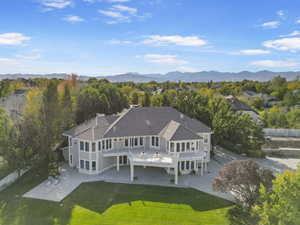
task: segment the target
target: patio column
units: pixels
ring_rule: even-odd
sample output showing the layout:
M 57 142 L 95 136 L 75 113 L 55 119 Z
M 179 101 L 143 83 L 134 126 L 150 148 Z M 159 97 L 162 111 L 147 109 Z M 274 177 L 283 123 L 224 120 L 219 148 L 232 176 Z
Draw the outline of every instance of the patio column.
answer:
M 175 183 L 177 186 L 178 182 L 178 162 L 174 169 L 175 177 Z
M 207 159 L 205 157 L 205 172 L 207 172 Z
M 133 162 L 130 162 L 130 179 L 132 183 L 134 179 L 134 166 Z
M 117 171 L 119 171 L 119 166 L 120 168 L 119 163 L 119 156 L 117 156 Z

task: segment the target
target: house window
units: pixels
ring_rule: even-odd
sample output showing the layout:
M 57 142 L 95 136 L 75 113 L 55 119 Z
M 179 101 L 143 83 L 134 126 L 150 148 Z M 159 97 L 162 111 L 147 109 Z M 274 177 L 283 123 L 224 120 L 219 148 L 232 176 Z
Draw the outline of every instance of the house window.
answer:
M 73 159 L 71 154 L 70 156 L 70 164 L 74 163 L 73 162 Z
M 95 152 L 96 150 L 96 143 L 94 141 L 92 144 L 92 152 Z
M 205 134 L 204 139 L 204 143 L 207 144 L 208 142 L 208 138 Z
M 96 169 L 96 161 L 92 161 L 92 170 L 95 171 Z
M 70 140 L 70 146 L 72 146 L 72 138 L 68 139 Z
M 154 138 L 156 139 L 156 145 L 158 148 L 159 144 L 159 138 L 158 137 Z
M 184 170 L 185 169 L 184 165 L 185 167 L 184 162 L 185 161 L 181 161 L 181 170 Z
M 200 149 L 199 148 L 199 142 L 197 140 L 196 145 L 196 150 Z
M 180 143 L 176 143 L 176 151 L 179 152 L 180 152 Z
M 109 139 L 109 149 L 112 149 L 112 139 Z
M 181 142 L 182 152 L 185 152 L 185 143 L 183 142 L 182 144 Z
M 141 146 L 145 145 L 143 144 L 144 140 L 144 138 L 142 137 L 140 137 L 140 146 Z
M 174 144 L 175 143 L 171 142 L 170 147 L 170 152 L 174 152 Z
M 191 169 L 194 169 L 194 161 L 191 161 Z
M 104 151 L 105 147 L 105 140 L 102 140 L 102 148 Z
M 190 142 L 187 142 L 186 145 L 187 152 L 188 151 L 190 150 Z
M 129 140 L 127 139 L 125 139 L 125 147 L 128 147 L 129 145 Z
M 86 170 L 89 170 L 90 169 L 90 165 L 89 161 L 85 161 L 85 166 Z
M 134 138 L 134 146 L 138 146 L 138 138 L 136 138 L 138 137 Z
M 83 169 L 84 169 L 84 160 L 80 160 L 80 168 Z
M 80 151 L 84 151 L 84 142 L 80 141 Z
M 98 144 L 98 151 L 101 151 L 101 141 L 99 141 Z
M 189 170 L 190 168 L 190 161 L 186 161 L 186 169 Z
M 89 152 L 89 142 L 85 142 L 85 151 L 88 152 Z
M 152 146 L 157 147 L 159 147 L 159 138 L 154 136 L 151 137 L 151 142 Z
M 106 143 L 106 150 L 109 149 L 109 140 L 107 138 Z

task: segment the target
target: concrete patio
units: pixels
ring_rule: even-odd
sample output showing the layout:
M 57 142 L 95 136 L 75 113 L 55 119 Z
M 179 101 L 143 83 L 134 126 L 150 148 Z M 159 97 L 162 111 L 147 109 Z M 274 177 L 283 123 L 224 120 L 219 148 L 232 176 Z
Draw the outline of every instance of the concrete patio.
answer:
M 120 167 L 119 173 L 116 168 L 112 168 L 99 175 L 87 175 L 78 173 L 76 169 L 72 169 L 65 165 L 62 169 L 59 181 L 56 185 L 55 183 L 50 184 L 49 180 L 46 180 L 39 185 L 23 195 L 23 197 L 41 199 L 59 202 L 65 198 L 82 183 L 87 182 L 92 182 L 101 181 L 115 183 L 121 183 L 168 186 L 187 188 L 192 188 L 229 200 L 233 201 L 233 197 L 232 195 L 212 191 L 212 185 L 213 179 L 217 176 L 220 169 L 227 163 L 233 160 L 248 159 L 244 157 L 225 151 L 224 152 L 220 152 L 215 156 L 216 160 L 212 160 L 208 165 L 208 172 L 204 173 L 204 176 L 194 175 L 189 175 L 179 176 L 178 185 L 176 185 L 171 182 L 174 178 L 174 176 L 168 175 L 164 169 L 151 167 L 143 168 L 145 167 L 136 166 L 134 176 L 137 178 L 132 182 L 130 182 L 130 170 L 129 166 Z M 253 159 L 261 165 L 272 170 L 276 173 L 280 173 L 287 169 L 295 169 L 300 161 L 300 159 L 268 158 L 264 159 Z
M 160 168 L 148 167 L 146 168 L 138 166 L 135 169 L 135 180 L 130 183 L 130 170 L 129 166 L 120 167 L 119 173 L 116 168 L 112 168 L 99 175 L 86 175 L 78 173 L 76 170 L 69 168 L 66 164 L 62 169 L 58 184 L 57 183 L 46 180 L 39 185 L 23 195 L 23 197 L 40 199 L 59 202 L 65 198 L 81 184 L 81 183 L 101 181 L 115 183 L 124 183 L 135 184 L 152 185 L 177 187 L 186 188 L 194 188 L 201 191 L 223 198 L 233 201 L 232 195 L 230 195 L 213 191 L 211 185 L 214 177 L 217 175 L 218 171 L 222 166 L 215 161 L 211 161 L 208 165 L 208 172 L 203 175 L 205 176 L 193 175 L 189 175 L 179 176 L 179 181 L 178 185 L 173 184 L 174 176 L 168 175 L 164 169 Z

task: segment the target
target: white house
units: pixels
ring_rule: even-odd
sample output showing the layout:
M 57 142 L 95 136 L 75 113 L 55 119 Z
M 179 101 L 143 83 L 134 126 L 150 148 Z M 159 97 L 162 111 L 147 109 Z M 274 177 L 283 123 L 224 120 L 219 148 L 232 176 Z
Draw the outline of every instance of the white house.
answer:
M 175 176 L 174 180 L 176 185 L 178 182 L 178 173 L 183 175 L 188 174 L 194 171 L 198 174 L 203 174 L 207 167 L 207 163 L 210 161 L 211 141 L 211 129 L 199 121 L 191 118 L 170 107 L 133 107 L 117 115 L 98 115 L 94 118 L 62 134 L 68 137 L 69 146 L 68 150 L 69 166 L 77 168 L 80 173 L 91 174 L 98 174 L 110 168 L 115 167 L 119 172 L 120 166 L 130 166 L 130 178 L 132 182 L 134 178 L 134 169 L 136 166 L 165 168 L 166 172 Z

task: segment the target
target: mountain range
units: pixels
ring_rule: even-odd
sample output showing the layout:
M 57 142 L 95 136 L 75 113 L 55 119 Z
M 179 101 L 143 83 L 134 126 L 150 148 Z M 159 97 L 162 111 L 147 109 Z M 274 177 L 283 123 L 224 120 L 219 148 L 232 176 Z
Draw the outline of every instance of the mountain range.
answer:
M 177 71 L 171 72 L 164 74 L 149 74 L 129 73 L 121 74 L 106 76 L 84 76 L 80 75 L 77 77 L 81 80 L 87 80 L 90 78 L 105 78 L 112 82 L 144 82 L 156 81 L 157 82 L 172 81 L 179 82 L 177 81 L 192 82 L 205 82 L 212 81 L 216 82 L 227 81 L 238 81 L 245 80 L 266 81 L 270 80 L 276 76 L 280 76 L 284 77 L 288 80 L 292 80 L 296 78 L 300 78 L 300 71 L 276 72 L 266 70 L 255 72 L 246 71 L 236 72 L 237 73 L 231 72 L 205 71 L 199 72 L 181 72 Z M 45 78 L 52 79 L 50 78 L 66 79 L 69 75 L 65 73 L 55 73 L 53 74 L 4 74 L 0 75 L 0 79 L 13 79 L 22 78 L 26 79 L 31 78 Z

